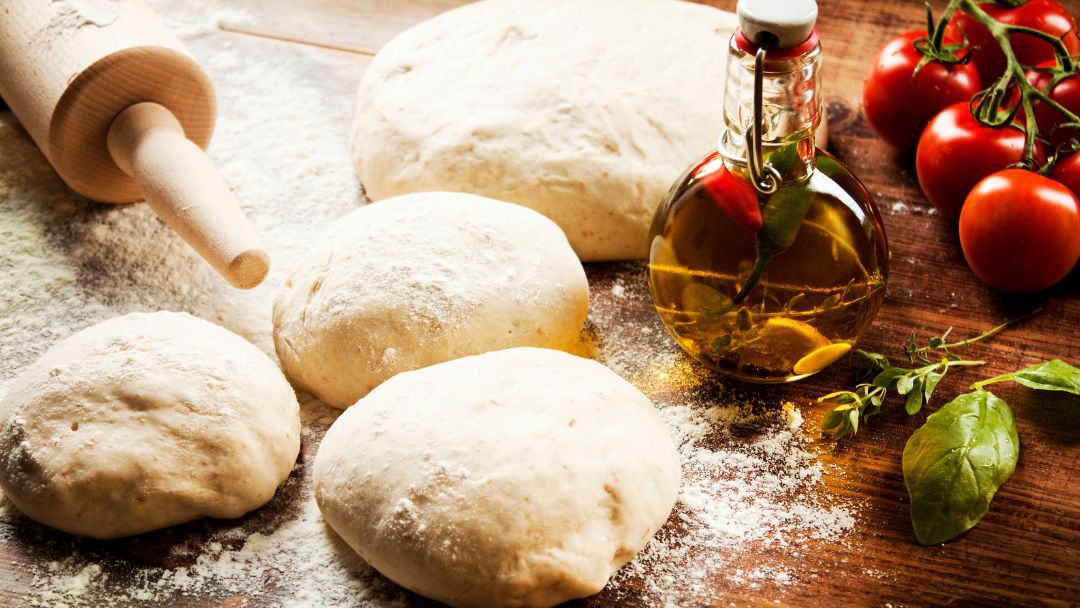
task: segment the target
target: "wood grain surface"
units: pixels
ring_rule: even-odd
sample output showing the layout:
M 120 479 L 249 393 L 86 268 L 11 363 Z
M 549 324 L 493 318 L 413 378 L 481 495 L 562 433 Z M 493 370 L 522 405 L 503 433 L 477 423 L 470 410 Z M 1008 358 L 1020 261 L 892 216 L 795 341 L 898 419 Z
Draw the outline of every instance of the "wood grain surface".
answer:
M 925 413 L 909 418 L 900 407 L 888 408 L 852 440 L 836 446 L 823 442 L 823 459 L 845 473 L 825 480 L 832 495 L 860 504 L 859 524 L 842 544 L 807 540 L 793 557 L 790 548 L 773 547 L 746 558 L 792 564 L 800 573 L 798 584 L 779 588 L 767 580 L 752 594 L 733 586 L 718 572 L 708 593 L 682 600 L 680 606 L 739 605 L 839 606 L 1075 606 L 1080 605 L 1080 398 L 1037 394 L 1021 387 L 1003 385 L 998 393 L 1013 407 L 1023 451 L 1014 476 L 999 492 L 988 515 L 974 530 L 943 546 L 921 548 L 912 534 L 900 462 L 904 442 L 925 418 Z M 894 356 L 910 332 L 929 337 L 952 327 L 956 336 L 967 336 L 1039 307 L 1043 312 L 991 342 L 966 351 L 990 363 L 977 374 L 986 378 L 1056 357 L 1080 364 L 1080 283 L 1077 272 L 1051 292 L 1029 297 L 1005 296 L 983 287 L 965 265 L 954 225 L 935 213 L 919 190 L 911 158 L 899 156 L 874 136 L 860 110 L 862 78 L 870 58 L 888 37 L 924 23 L 921 2 L 887 0 L 820 0 L 820 25 L 827 69 L 825 79 L 834 153 L 866 183 L 881 209 L 893 255 L 887 300 L 862 346 Z M 461 4 L 463 0 L 233 0 L 228 3 L 259 15 L 258 24 L 213 34 L 222 40 L 255 36 L 278 39 L 270 44 L 308 46 L 355 70 L 321 79 L 332 94 L 352 94 L 369 53 L 412 24 Z M 610 299 L 612 281 L 628 282 L 627 293 L 645 293 L 644 272 L 639 265 L 611 264 L 588 267 L 596 309 L 618 308 L 615 323 L 661 327 L 647 298 Z M 745 395 L 770 402 L 792 401 L 801 406 L 807 425 L 817 425 L 826 408 L 813 404 L 816 396 L 851 385 L 854 364 L 847 360 L 804 382 L 778 387 L 743 387 Z M 0 603 L 17 604 L 27 580 L 18 574 L 29 551 L 19 546 L 39 536 L 17 536 L 0 542 Z M 643 581 L 629 581 L 627 589 L 609 589 L 574 606 L 649 606 L 647 598 L 633 592 Z M 965 390 L 974 375 L 957 373 L 944 378 L 937 395 L 953 395 Z M 129 556 L 151 554 L 144 539 L 117 549 Z M 719 0 L 710 3 L 732 11 L 736 0 Z M 310 461 L 316 446 L 304 445 L 304 457 Z M 1080 13 L 1080 1 L 1064 2 L 1075 13 Z M 167 12 L 169 3 L 159 0 L 154 7 Z M 866 577 L 868 569 L 888 575 Z

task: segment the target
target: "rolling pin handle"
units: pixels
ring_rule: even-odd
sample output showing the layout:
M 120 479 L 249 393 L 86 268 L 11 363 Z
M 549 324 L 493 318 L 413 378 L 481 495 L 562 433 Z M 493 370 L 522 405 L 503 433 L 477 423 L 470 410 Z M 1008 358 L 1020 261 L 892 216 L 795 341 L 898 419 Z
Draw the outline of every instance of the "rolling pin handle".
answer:
M 187 139 L 178 120 L 168 109 L 157 103 L 145 102 L 130 106 L 119 114 L 109 128 L 107 144 L 110 155 L 123 172 L 132 177 L 146 200 L 159 216 L 235 287 L 249 289 L 261 283 L 269 269 L 269 260 L 251 225 L 232 196 L 226 184 L 199 146 Z

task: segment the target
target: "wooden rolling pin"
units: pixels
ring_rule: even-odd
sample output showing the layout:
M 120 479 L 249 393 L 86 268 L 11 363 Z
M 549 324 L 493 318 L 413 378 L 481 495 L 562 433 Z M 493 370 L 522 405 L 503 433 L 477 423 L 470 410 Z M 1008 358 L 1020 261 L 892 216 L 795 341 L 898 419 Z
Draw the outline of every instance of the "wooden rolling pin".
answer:
M 203 151 L 209 142 L 216 118 L 214 92 L 206 73 L 139 0 L 0 0 L 0 94 L 64 181 L 75 191 L 98 202 L 125 203 L 146 200 L 161 218 L 235 287 L 251 288 L 263 281 L 270 263 L 252 227 Z

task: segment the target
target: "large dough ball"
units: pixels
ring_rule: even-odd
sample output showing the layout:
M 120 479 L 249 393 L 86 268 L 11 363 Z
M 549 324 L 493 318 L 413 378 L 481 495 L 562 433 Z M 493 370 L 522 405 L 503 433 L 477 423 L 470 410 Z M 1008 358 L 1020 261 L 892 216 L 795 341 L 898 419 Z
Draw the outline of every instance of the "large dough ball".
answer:
M 262 351 L 226 329 L 182 313 L 131 314 L 98 324 L 61 341 L 17 378 L 0 405 L 0 487 L 16 506 L 30 518 L 68 532 L 98 538 L 113 538 L 146 532 L 203 517 L 234 518 L 265 504 L 288 476 L 299 451 L 300 413 L 294 392 L 278 368 Z
M 723 125 L 722 106 L 729 40 L 738 23 L 734 15 L 706 6 L 671 0 L 487 0 L 455 9 L 410 29 L 383 47 L 363 76 L 352 137 L 352 157 L 368 195 L 376 200 L 409 192 L 443 190 L 471 192 L 525 205 L 543 213 L 561 226 L 578 255 L 586 261 L 640 258 L 647 256 L 647 233 L 656 208 L 681 172 L 715 146 Z
M 578 344 L 588 308 L 588 286 L 584 271 L 559 228 L 541 215 L 524 207 L 461 193 L 423 193 L 361 207 L 337 221 L 328 233 L 317 240 L 307 259 L 289 276 L 274 305 L 274 343 L 288 377 L 330 404 L 344 409 L 394 374 L 481 352 L 519 346 L 573 349 Z
M 680 475 L 678 458 L 667 429 L 648 399 L 634 387 L 598 363 L 554 350 L 518 348 L 474 356 L 399 375 L 382 385 L 337 419 L 323 440 L 314 464 L 316 499 L 328 523 L 371 565 L 401 586 L 456 607 L 545 607 L 598 592 L 617 569 L 632 558 L 666 520 L 676 499 Z

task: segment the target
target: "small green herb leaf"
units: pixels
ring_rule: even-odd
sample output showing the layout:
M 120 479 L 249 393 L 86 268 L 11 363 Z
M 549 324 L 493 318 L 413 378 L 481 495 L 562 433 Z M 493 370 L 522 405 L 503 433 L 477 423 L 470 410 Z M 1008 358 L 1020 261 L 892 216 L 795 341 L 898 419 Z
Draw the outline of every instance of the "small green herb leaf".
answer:
M 860 367 L 856 373 L 856 382 L 861 382 L 880 373 L 891 366 L 890 362 L 885 356 L 860 349 L 856 349 L 855 352 L 860 361 Z
M 864 366 L 872 369 L 875 371 L 881 371 L 892 366 L 889 361 L 884 355 L 876 353 L 870 352 L 860 349 L 856 349 L 856 353 L 862 361 Z
M 833 431 L 842 425 L 845 419 L 846 415 L 839 407 L 826 413 L 821 422 L 821 429 L 824 431 Z
M 904 373 L 897 377 L 896 386 L 897 393 L 901 395 L 907 395 L 912 392 L 916 385 L 917 378 L 913 375 L 908 373 Z M 903 372 L 907 370 L 899 370 Z
M 821 309 L 829 309 L 838 306 L 842 300 L 842 295 L 839 293 L 835 293 L 827 298 L 821 305 Z
M 925 376 L 923 389 L 924 391 L 924 399 L 926 403 L 929 403 L 933 392 L 940 380 L 945 374 L 944 370 L 940 372 L 930 372 Z
M 1011 380 L 1033 389 L 1039 390 L 1067 392 L 1076 395 L 1080 395 L 1080 370 L 1060 360 L 1054 360 L 1029 367 L 1019 371 L 975 383 L 971 388 L 978 389 L 990 384 Z
M 736 325 L 740 331 L 747 332 L 753 327 L 750 312 L 745 308 L 741 308 L 736 315 Z
M 889 367 L 880 372 L 874 379 L 872 384 L 879 387 L 888 388 L 898 383 L 897 379 L 904 375 L 909 370 L 893 367 Z
M 955 537 L 977 524 L 985 514 L 995 493 L 1012 475 L 1018 458 L 1019 442 L 1011 411 L 1003 401 L 987 391 L 979 390 L 958 397 L 927 418 L 926 423 L 912 435 L 905 447 L 902 460 L 905 483 L 911 499 L 911 518 L 916 536 L 923 545 L 939 544 Z
M 837 391 L 817 400 L 842 404 L 834 409 L 835 414 L 823 419 L 823 430 L 834 433 L 837 439 L 857 433 L 859 417 L 863 422 L 879 412 L 891 389 L 905 397 L 905 410 L 912 415 L 918 413 L 931 397 L 943 376 L 954 367 L 964 368 L 984 365 L 984 361 L 966 360 L 954 354 L 951 349 L 961 348 L 991 338 L 1008 327 L 1039 312 L 1038 310 L 1019 318 L 1008 321 L 970 338 L 949 342 L 952 329 L 946 330 L 942 335 L 928 339 L 925 347 L 919 347 L 917 335 L 913 332 L 900 347 L 915 368 L 894 367 L 884 355 L 859 349 L 854 350 L 862 363 L 856 374 L 856 386 L 854 391 Z M 1052 362 L 1053 366 L 1043 369 L 1037 367 L 984 382 L 1002 381 L 1008 379 L 1034 386 L 1055 386 L 1046 390 L 1065 390 L 1076 393 L 1080 383 L 1074 374 L 1076 370 L 1060 362 Z M 1073 379 L 1067 383 L 1060 380 L 1062 376 Z M 851 424 L 848 419 L 853 416 L 856 422 Z M 972 388 L 979 388 L 983 384 L 977 384 Z
M 923 388 L 921 379 L 916 379 L 913 383 L 910 390 L 907 394 L 905 405 L 905 410 L 909 415 L 913 415 L 917 413 L 922 409 L 923 403 Z
M 724 353 L 731 345 L 733 339 L 731 335 L 723 335 L 713 339 L 710 346 L 713 353 L 718 354 Z

